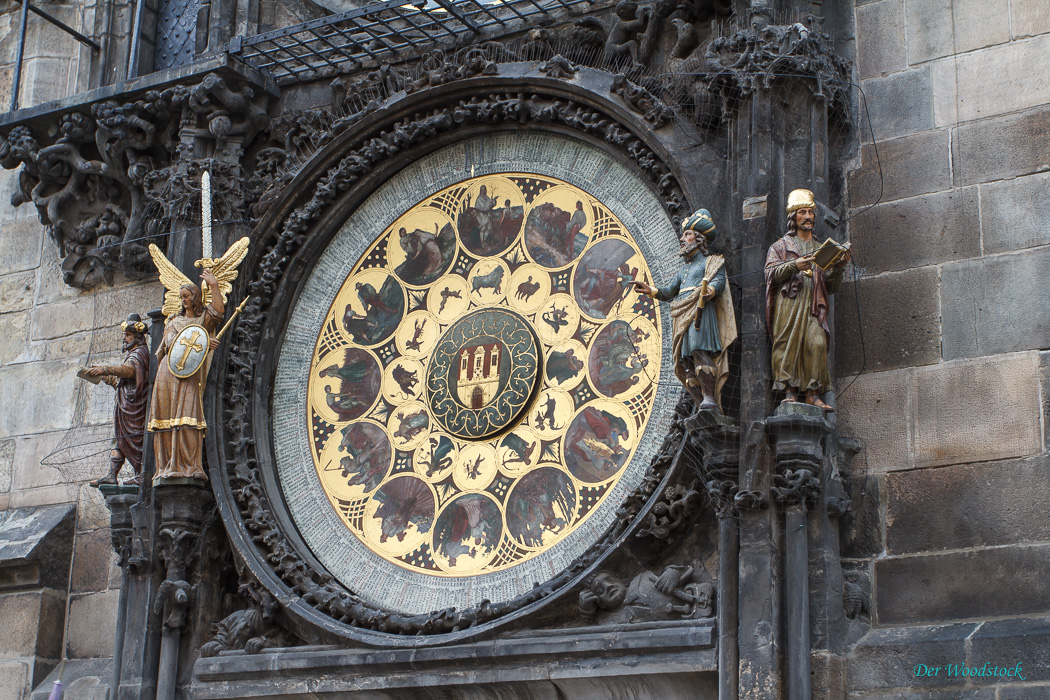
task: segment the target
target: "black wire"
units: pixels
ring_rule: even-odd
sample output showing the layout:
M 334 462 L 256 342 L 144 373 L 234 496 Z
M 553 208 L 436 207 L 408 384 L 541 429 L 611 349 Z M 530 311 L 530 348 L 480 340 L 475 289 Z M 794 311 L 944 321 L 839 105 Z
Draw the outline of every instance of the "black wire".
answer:
M 863 324 L 860 306 L 859 293 L 858 277 L 856 268 L 854 266 L 854 275 L 852 283 L 853 287 L 858 326 L 858 335 L 860 343 L 862 355 L 862 361 L 861 368 L 841 391 L 837 392 L 835 397 L 836 403 L 846 392 L 865 370 L 866 366 L 866 350 L 863 335 Z
M 836 393 L 835 400 L 837 405 L 839 400 L 866 369 L 866 347 L 864 341 L 863 317 L 860 304 L 859 293 L 859 274 L 856 265 L 854 265 L 852 282 L 854 293 L 855 308 L 858 327 L 858 336 L 860 343 L 862 355 L 862 363 L 860 369 L 841 391 Z M 866 212 L 881 202 L 884 195 L 884 178 L 875 138 L 868 108 L 866 96 L 861 86 L 856 85 L 862 100 L 863 109 L 872 143 L 872 147 L 878 173 L 879 189 L 878 198 L 871 204 L 839 223 L 846 223 L 858 214 Z
M 128 240 L 96 247 L 91 250 L 91 252 L 115 248 L 120 248 L 126 244 L 166 237 L 178 233 L 201 231 L 200 226 L 170 230 L 155 234 L 141 236 Z M 251 223 L 251 220 L 245 219 L 234 219 L 230 220 L 213 221 L 213 225 L 239 224 L 244 223 Z

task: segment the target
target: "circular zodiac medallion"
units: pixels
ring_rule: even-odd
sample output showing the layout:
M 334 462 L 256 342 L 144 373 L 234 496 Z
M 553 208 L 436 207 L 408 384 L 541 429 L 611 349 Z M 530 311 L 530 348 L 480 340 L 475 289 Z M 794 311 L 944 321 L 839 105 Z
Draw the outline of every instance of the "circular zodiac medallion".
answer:
M 470 577 L 489 600 L 506 599 L 525 591 L 557 567 L 565 567 L 603 529 L 644 470 L 631 461 L 639 454 L 647 462 L 658 443 L 645 433 L 651 415 L 668 416 L 660 400 L 662 343 L 668 326 L 658 304 L 637 292 L 632 280 L 655 281 L 641 247 L 612 209 L 583 188 L 554 177 L 527 172 L 497 172 L 446 185 L 387 218 L 382 231 L 362 247 L 340 248 L 333 242 L 333 256 L 350 260 L 310 303 L 328 305 L 323 318 L 318 311 L 304 410 L 316 484 L 347 532 L 317 532 L 319 556 L 348 587 L 360 586 L 361 576 L 378 582 L 370 595 L 398 609 L 425 610 L 449 600 L 450 588 L 427 582 Z M 427 591 L 420 601 L 386 599 L 387 591 Z M 352 546 L 324 553 L 339 536 L 353 538 Z
M 538 342 L 526 321 L 516 314 L 496 307 L 473 311 L 449 327 L 440 339 L 430 358 L 426 384 L 429 410 L 436 420 L 450 435 L 466 439 L 477 440 L 501 432 L 517 421 L 533 393 L 539 374 Z

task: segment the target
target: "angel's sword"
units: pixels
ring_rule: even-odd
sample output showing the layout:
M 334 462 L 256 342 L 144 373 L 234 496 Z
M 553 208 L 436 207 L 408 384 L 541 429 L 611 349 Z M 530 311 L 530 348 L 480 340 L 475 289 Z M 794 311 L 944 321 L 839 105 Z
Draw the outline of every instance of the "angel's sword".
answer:
M 211 187 L 209 171 L 203 170 L 202 176 L 202 256 L 205 260 L 210 261 L 212 254 L 212 216 Z
M 244 308 L 247 302 L 250 298 L 251 295 L 247 296 L 235 310 L 230 318 L 215 337 L 215 342 L 217 344 L 237 316 Z

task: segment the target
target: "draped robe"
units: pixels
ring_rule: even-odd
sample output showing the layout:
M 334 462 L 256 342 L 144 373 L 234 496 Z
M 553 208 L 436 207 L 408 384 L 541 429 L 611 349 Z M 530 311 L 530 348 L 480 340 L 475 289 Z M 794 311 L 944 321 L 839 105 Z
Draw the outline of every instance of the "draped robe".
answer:
M 107 374 L 101 380 L 115 388 L 117 392 L 114 411 L 115 441 L 116 450 L 129 462 L 138 474 L 141 469 L 144 431 L 148 397 L 149 351 L 142 343 L 127 352 L 122 365 L 103 367 Z
M 829 296 L 841 285 L 842 269 L 836 266 L 826 273 L 813 265 L 811 277 L 799 270 L 796 260 L 817 250 L 821 244 L 810 237 L 808 241 L 789 234 L 774 242 L 768 252 L 765 267 L 766 289 L 766 321 L 772 344 L 772 377 L 774 390 L 784 391 L 790 388 L 799 391 L 815 390 L 822 394 L 829 390 L 831 383 L 828 362 L 830 331 L 828 324 Z
M 214 341 L 214 332 L 222 318 L 213 305 L 208 305 L 200 317 L 174 316 L 166 321 L 163 340 L 157 351 L 158 367 L 151 404 L 150 432 L 155 432 L 154 448 L 156 467 L 155 478 L 183 478 L 208 479 L 202 465 L 203 437 L 207 429 L 202 404 L 203 390 L 211 359 L 210 354 L 199 371 L 188 378 L 180 379 L 171 373 L 166 357 L 179 332 L 189 325 L 196 324 L 203 326 Z

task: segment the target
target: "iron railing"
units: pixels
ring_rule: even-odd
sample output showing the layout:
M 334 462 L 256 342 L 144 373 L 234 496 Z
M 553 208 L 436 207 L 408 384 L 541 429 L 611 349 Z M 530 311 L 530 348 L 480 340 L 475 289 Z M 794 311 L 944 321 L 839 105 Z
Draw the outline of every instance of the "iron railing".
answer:
M 96 51 L 100 48 L 99 44 L 42 10 L 32 5 L 30 0 L 14 0 L 21 3 L 19 31 L 19 38 L 16 48 L 16 53 L 11 91 L 10 111 L 16 111 L 19 106 L 19 98 L 22 68 L 24 56 L 26 35 L 29 11 L 36 14 L 71 35 L 74 39 Z
M 491 39 L 544 23 L 555 14 L 580 12 L 596 0 L 434 0 L 406 5 L 406 0 L 386 0 L 301 24 L 249 37 L 235 37 L 228 46 L 229 52 L 239 56 L 257 68 L 268 71 L 282 84 L 346 72 L 367 64 L 393 62 L 406 55 L 427 50 L 440 43 L 462 44 L 469 38 Z

